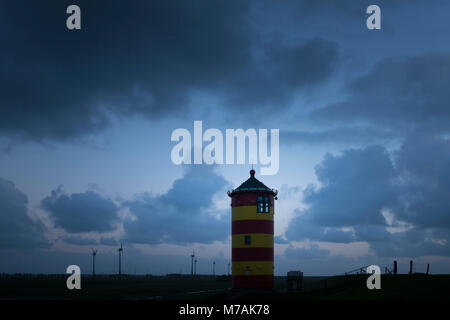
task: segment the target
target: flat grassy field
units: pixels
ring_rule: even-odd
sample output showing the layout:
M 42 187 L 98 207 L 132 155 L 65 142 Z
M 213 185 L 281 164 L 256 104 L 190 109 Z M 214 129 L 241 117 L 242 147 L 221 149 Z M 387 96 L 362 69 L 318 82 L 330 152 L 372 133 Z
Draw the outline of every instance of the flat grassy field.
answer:
M 167 298 L 181 294 L 188 295 L 194 295 L 202 291 L 214 292 L 225 291 L 232 286 L 230 281 L 216 281 L 212 278 L 202 279 L 182 278 L 156 277 L 141 277 L 137 276 L 133 277 L 119 279 L 111 277 L 100 277 L 96 278 L 88 277 L 82 278 L 81 283 L 81 290 L 68 290 L 66 286 L 66 278 L 56 279 L 37 278 L 25 279 L 18 278 L 14 279 L 0 279 L 0 299 L 153 299 L 162 297 Z
M 56 299 L 66 300 L 71 299 L 104 299 L 111 300 L 121 299 L 144 300 L 148 299 L 177 300 L 227 300 L 231 299 L 267 301 L 278 300 L 336 300 L 359 299 L 363 300 L 384 299 L 390 300 L 427 299 L 450 299 L 450 275 L 382 275 L 381 290 L 368 290 L 366 286 L 367 275 L 356 276 L 316 277 L 305 277 L 302 292 L 289 292 L 286 288 L 285 278 L 281 277 L 275 278 L 275 291 L 242 291 L 230 290 L 232 282 L 225 278 L 218 281 L 211 277 L 200 277 L 196 278 L 184 277 L 180 278 L 135 276 L 119 279 L 112 277 L 82 278 L 81 290 L 67 290 L 66 285 L 66 278 L 62 276 L 58 278 L 46 277 L 30 277 L 0 278 L 0 299 L 4 300 L 29 299 L 37 299 L 41 300 Z
M 381 279 L 381 290 L 368 290 L 366 285 L 367 275 L 362 275 L 347 277 L 342 276 L 322 279 L 306 283 L 302 292 L 289 292 L 286 290 L 280 290 L 274 294 L 270 294 L 263 292 L 251 292 L 240 297 L 240 300 L 343 300 L 443 300 L 441 299 L 450 300 L 450 275 L 418 275 L 383 275 Z

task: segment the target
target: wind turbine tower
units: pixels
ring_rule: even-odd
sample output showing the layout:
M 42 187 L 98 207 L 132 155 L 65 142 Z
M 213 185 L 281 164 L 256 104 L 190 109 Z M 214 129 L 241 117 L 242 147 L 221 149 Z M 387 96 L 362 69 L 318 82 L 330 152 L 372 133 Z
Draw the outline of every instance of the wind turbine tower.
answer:
M 121 267 L 122 261 L 123 249 L 122 244 L 121 242 L 121 246 L 118 250 L 119 254 L 119 279 L 121 279 L 122 269 L 122 265 Z
M 197 259 L 195 259 L 194 262 L 194 275 L 196 275 L 196 269 L 197 263 Z
M 215 266 L 216 262 L 214 260 L 213 262 L 213 277 L 215 277 Z
M 96 275 L 95 270 L 95 260 L 97 252 L 97 250 L 95 250 L 92 248 L 93 264 L 93 277 L 97 276 Z
M 195 253 L 193 249 L 193 252 L 191 256 L 191 276 L 195 275 L 194 274 L 194 265 Z

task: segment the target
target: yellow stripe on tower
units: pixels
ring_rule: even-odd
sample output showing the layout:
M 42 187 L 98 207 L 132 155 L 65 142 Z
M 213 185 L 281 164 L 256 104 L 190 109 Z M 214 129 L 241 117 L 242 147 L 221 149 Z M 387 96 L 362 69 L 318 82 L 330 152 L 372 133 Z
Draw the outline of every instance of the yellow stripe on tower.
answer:
M 241 261 L 237 262 L 233 262 L 232 273 L 234 276 L 245 275 L 251 276 L 252 275 L 272 275 L 274 266 L 272 261 Z
M 240 234 L 232 235 L 232 248 L 251 248 L 260 247 L 273 248 L 274 238 L 273 234 L 264 234 L 250 233 L 248 234 Z M 245 244 L 245 236 L 250 236 L 250 244 Z
M 270 207 L 270 213 L 258 213 L 257 211 L 257 207 L 255 206 L 239 206 L 237 207 L 233 207 L 232 210 L 232 221 L 241 220 L 273 220 L 273 207 Z

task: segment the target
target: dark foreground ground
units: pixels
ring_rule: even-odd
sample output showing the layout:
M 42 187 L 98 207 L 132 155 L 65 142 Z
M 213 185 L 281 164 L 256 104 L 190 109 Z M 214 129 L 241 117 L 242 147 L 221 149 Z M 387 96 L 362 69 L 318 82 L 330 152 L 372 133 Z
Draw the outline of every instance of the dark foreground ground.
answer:
M 240 291 L 230 290 L 231 284 L 228 278 L 224 277 L 217 279 L 211 277 L 181 278 L 136 276 L 119 279 L 112 277 L 83 278 L 81 284 L 81 290 L 67 290 L 66 285 L 66 277 L 31 276 L 5 277 L 0 278 L 0 300 L 33 299 L 122 299 L 142 300 L 149 299 L 178 300 L 256 300 L 261 301 L 290 300 L 315 300 L 356 299 L 368 300 L 377 299 L 395 300 L 424 299 L 428 300 L 441 299 L 450 299 L 450 275 L 382 275 L 381 290 L 368 290 L 366 286 L 367 275 L 344 276 L 330 277 L 305 277 L 302 292 L 289 292 L 286 288 L 286 279 L 282 277 L 275 278 L 275 290 L 270 292 L 264 291 Z

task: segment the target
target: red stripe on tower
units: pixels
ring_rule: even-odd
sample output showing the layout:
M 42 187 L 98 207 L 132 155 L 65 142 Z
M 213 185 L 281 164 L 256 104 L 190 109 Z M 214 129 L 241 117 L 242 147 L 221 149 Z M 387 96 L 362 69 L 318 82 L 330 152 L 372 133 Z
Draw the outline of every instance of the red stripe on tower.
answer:
M 274 234 L 274 224 L 273 220 L 238 220 L 236 221 L 232 221 L 232 235 L 238 234 L 255 233 L 261 233 Z
M 274 249 L 272 248 L 263 248 L 257 247 L 255 248 L 232 248 L 232 260 L 235 261 L 273 261 L 274 257 Z
M 233 288 L 273 288 L 273 284 L 274 280 L 273 275 L 254 275 L 252 276 L 233 276 Z

